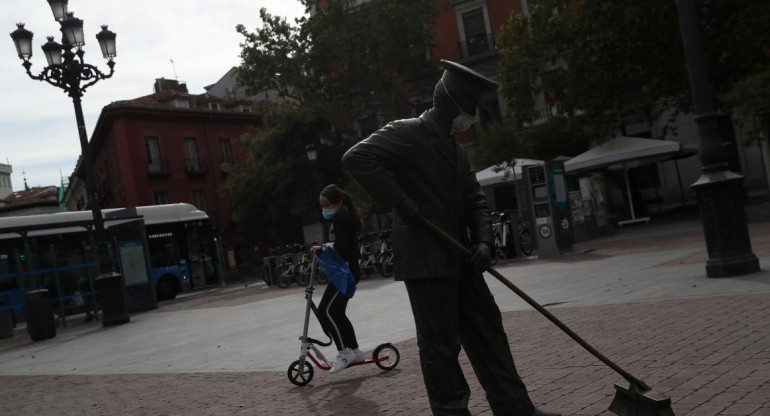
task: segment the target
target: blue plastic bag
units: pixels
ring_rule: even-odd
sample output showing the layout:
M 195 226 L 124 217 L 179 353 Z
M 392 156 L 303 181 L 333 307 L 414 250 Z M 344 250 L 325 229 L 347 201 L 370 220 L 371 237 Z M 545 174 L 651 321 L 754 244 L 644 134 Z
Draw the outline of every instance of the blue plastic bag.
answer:
M 356 289 L 356 284 L 355 279 L 350 271 L 346 261 L 330 246 L 325 246 L 320 255 L 315 255 L 322 266 L 329 281 L 343 294 L 348 298 L 352 298 Z

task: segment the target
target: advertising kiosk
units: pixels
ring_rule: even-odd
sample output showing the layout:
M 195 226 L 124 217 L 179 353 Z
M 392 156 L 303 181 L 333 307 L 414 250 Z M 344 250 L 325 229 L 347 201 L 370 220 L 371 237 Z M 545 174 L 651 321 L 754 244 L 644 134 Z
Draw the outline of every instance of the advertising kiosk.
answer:
M 574 238 L 571 213 L 568 197 L 568 191 L 563 161 L 546 161 L 544 165 L 533 165 L 525 166 L 523 170 L 526 189 L 525 194 L 533 223 L 531 232 L 536 243 L 538 257 L 552 256 L 571 251 Z

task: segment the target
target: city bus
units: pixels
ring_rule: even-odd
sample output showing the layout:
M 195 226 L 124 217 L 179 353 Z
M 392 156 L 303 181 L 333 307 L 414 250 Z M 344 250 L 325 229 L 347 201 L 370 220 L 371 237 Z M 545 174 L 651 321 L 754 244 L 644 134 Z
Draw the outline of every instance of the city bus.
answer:
M 0 218 L 0 311 L 11 310 L 16 323 L 23 320 L 23 294 L 30 290 L 48 288 L 57 310 L 66 309 L 72 313 L 82 312 L 90 305 L 94 305 L 95 293 L 93 283 L 99 271 L 97 257 L 93 249 L 92 214 L 90 210 Z M 157 300 L 174 299 L 178 293 L 218 284 L 222 281 L 222 270 L 215 245 L 215 235 L 207 214 L 189 204 L 180 203 L 164 205 L 143 206 L 132 209 L 102 209 L 110 256 L 115 270 L 120 268 L 115 249 L 117 241 L 113 232 L 128 221 L 142 219 L 153 286 Z M 130 211 L 131 218 L 119 214 Z M 126 279 L 126 288 L 130 289 L 130 279 Z

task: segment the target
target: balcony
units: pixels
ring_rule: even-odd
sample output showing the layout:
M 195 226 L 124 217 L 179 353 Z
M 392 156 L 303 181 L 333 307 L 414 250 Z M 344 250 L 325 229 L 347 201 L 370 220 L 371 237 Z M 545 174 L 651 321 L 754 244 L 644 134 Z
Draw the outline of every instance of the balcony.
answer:
M 161 158 L 149 162 L 147 167 L 149 168 L 147 172 L 148 176 L 160 177 L 165 176 L 169 176 L 171 172 L 170 171 L 170 164 L 167 158 Z
M 552 118 L 558 116 L 567 116 L 569 115 L 561 111 L 557 105 L 544 105 L 535 108 L 535 116 L 532 121 L 524 124 L 525 127 L 532 127 L 543 124 L 547 123 Z M 577 110 L 572 113 L 573 116 L 578 116 L 584 113 L 582 110 Z
M 494 39 L 492 34 L 481 34 L 469 38 L 465 41 L 458 44 L 460 55 L 460 61 L 464 62 L 493 55 L 497 52 L 494 47 Z
M 202 159 L 191 159 L 187 158 L 186 161 L 186 170 L 188 175 L 193 176 L 202 176 L 207 174 L 209 172 L 205 169 L 206 161 Z

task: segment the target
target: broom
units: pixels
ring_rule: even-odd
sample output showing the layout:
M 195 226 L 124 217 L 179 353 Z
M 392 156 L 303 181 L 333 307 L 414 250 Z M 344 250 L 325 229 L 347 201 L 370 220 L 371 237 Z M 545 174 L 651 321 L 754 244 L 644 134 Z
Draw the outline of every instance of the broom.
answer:
M 654 391 L 645 383 L 629 373 L 595 349 L 542 306 L 535 301 L 492 267 L 488 267 L 486 270 L 557 326 L 585 349 L 628 381 L 628 386 L 615 384 L 616 394 L 608 410 L 620 416 L 675 416 L 671 407 L 671 399 Z M 468 257 L 471 255 L 471 251 L 448 234 L 423 216 L 419 216 L 420 221 L 443 239 L 447 243 Z

